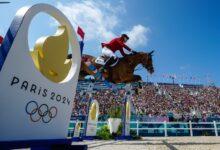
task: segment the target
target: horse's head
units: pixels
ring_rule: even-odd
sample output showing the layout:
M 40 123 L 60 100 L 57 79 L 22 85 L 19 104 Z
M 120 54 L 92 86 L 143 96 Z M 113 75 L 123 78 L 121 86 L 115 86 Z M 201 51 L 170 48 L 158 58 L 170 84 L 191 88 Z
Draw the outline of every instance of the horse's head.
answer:
M 152 51 L 148 53 L 142 53 L 141 64 L 142 62 L 143 67 L 147 69 L 150 74 L 154 73 L 153 60 L 152 61 L 153 52 L 155 51 Z

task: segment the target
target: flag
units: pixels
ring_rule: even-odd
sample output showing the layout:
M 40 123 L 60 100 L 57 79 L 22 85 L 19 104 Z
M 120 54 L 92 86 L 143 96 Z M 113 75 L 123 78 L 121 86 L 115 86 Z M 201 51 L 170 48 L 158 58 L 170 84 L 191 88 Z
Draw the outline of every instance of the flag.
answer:
M 3 38 L 0 34 L 0 44 L 2 44 L 3 40 Z
M 83 41 L 84 39 L 85 34 L 81 27 L 78 26 L 77 31 L 78 35 L 82 38 Z
M 82 55 L 84 44 L 84 42 L 83 41 L 79 41 L 79 42 L 81 53 Z
M 81 40 L 79 42 L 81 53 L 82 55 L 83 52 L 84 42 L 83 42 L 85 34 L 81 27 L 78 26 L 77 30 L 77 34 L 80 36 Z

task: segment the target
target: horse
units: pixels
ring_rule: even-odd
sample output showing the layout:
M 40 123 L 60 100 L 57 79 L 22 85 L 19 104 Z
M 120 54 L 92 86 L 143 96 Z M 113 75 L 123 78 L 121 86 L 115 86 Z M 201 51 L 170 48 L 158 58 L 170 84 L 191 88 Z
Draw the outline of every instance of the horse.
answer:
M 107 81 L 114 83 L 124 83 L 137 82 L 142 80 L 141 76 L 137 75 L 134 74 L 134 73 L 136 66 L 140 64 L 151 74 L 155 71 L 154 70 L 152 56 L 154 55 L 152 55 L 154 51 L 152 51 L 148 53 L 144 52 L 137 52 L 133 54 L 126 55 L 125 57 L 119 59 L 118 63 L 113 67 L 108 67 L 107 72 L 102 74 Z M 102 65 L 95 63 L 96 58 L 90 55 L 83 55 L 81 64 L 80 75 L 79 79 L 84 79 L 85 76 L 90 75 L 94 75 L 95 73 L 88 68 L 88 66 L 91 62 L 98 70 Z

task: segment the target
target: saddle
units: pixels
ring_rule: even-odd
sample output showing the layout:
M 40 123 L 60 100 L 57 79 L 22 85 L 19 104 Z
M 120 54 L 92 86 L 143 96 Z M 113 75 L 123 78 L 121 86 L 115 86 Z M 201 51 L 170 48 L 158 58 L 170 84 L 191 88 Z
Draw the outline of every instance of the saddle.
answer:
M 108 65 L 111 67 L 113 67 L 117 65 L 120 59 L 121 58 L 112 59 L 112 56 L 111 58 L 106 56 L 100 55 L 102 56 L 98 56 L 95 61 L 95 63 L 99 64 L 103 66 L 108 62 Z

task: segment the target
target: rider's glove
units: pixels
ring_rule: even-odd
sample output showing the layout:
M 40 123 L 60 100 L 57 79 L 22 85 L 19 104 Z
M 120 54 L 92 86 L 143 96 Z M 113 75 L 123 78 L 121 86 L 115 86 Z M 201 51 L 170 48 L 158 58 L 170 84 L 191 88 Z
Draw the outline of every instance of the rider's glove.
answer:
M 137 52 L 133 50 L 130 52 L 133 54 L 137 54 Z

